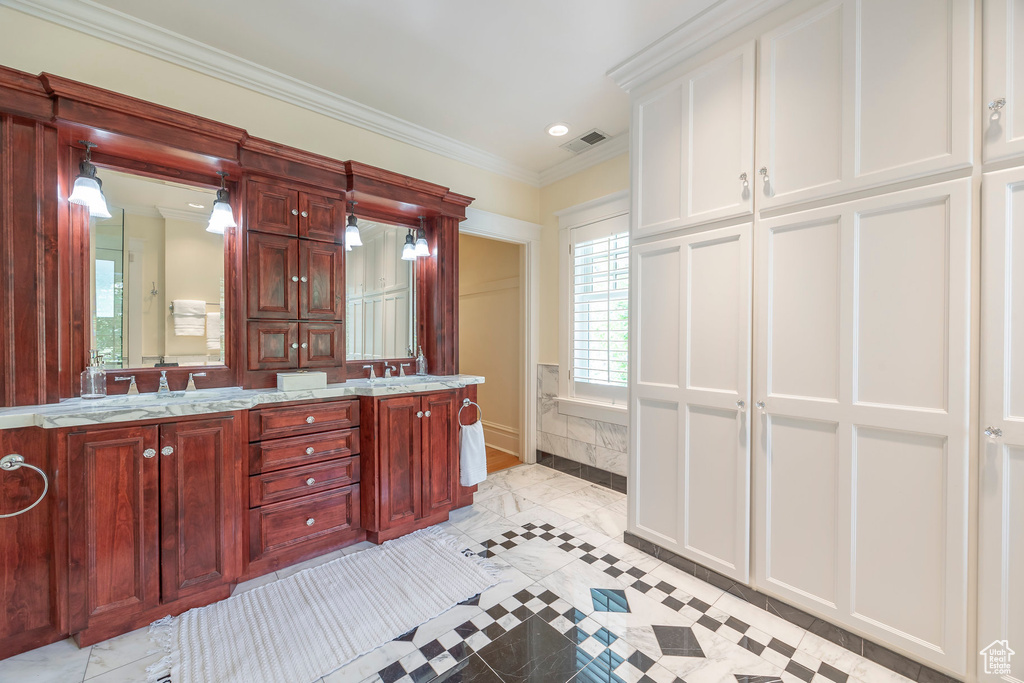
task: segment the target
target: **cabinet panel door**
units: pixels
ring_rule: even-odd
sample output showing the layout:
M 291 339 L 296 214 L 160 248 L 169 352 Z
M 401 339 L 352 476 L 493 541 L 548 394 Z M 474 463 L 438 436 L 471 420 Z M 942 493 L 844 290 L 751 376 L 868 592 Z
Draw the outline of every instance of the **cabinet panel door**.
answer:
M 977 112 L 984 117 L 984 161 L 988 161 L 1024 155 L 1024 0 L 985 0 L 983 8 L 983 106 Z
M 327 319 L 337 321 L 343 319 L 346 300 L 344 286 L 345 276 L 344 247 L 340 245 L 332 245 L 310 241 L 301 241 L 299 245 L 299 319 Z
M 240 516 L 241 512 L 241 446 L 236 437 L 237 424 L 234 417 L 162 425 L 160 431 L 161 580 L 163 602 L 170 602 L 233 581 L 241 572 Z
M 298 273 L 299 259 L 298 239 L 252 233 L 247 236 L 248 317 L 256 319 L 297 319 L 299 310 L 299 277 Z
M 299 366 L 305 368 L 328 367 L 341 367 L 345 365 L 344 325 L 331 323 L 299 323 L 299 329 L 300 347 L 299 352 Z
M 295 368 L 299 367 L 298 323 L 283 321 L 279 322 L 247 322 L 248 337 L 247 342 L 248 370 L 270 370 Z
M 260 182 L 250 182 L 247 187 L 248 197 L 247 230 L 290 236 L 298 235 L 298 191 Z
M 416 415 L 422 410 L 419 397 L 403 396 L 379 401 L 379 441 L 378 445 L 380 489 L 380 528 L 386 529 L 413 522 L 420 517 L 421 503 L 421 474 L 422 418 Z
M 343 239 L 345 224 L 345 216 L 343 202 L 333 198 L 302 192 L 299 196 L 299 203 L 300 213 L 298 225 L 298 233 L 300 237 L 326 242 L 341 243 Z
M 458 436 L 456 418 L 456 399 L 454 391 L 426 395 L 421 398 L 424 416 L 421 420 L 423 433 L 422 496 L 422 511 L 421 516 L 425 517 L 451 508 L 453 504 L 455 487 L 458 477 L 458 468 L 456 450 Z
M 764 220 L 757 231 L 755 398 L 765 403 L 754 420 L 757 581 L 758 589 L 948 670 L 965 672 L 967 583 L 967 516 L 970 392 L 971 180 L 964 179 Z
M 1019 579 L 1024 573 L 1024 395 L 1024 225 L 1024 169 L 1014 169 L 985 175 L 982 185 L 983 196 L 982 255 L 981 405 L 979 463 L 980 470 L 979 625 L 979 648 L 998 640 L 1006 640 L 1011 644 L 1024 642 L 1024 587 Z M 1019 677 L 1017 655 L 1013 662 L 1013 673 Z M 994 428 L 990 437 L 982 430 Z M 991 680 L 1013 680 L 994 676 Z
M 69 625 L 72 632 L 84 629 L 98 618 L 114 622 L 159 604 L 160 594 L 159 490 L 158 432 L 156 427 L 130 427 L 90 432 L 72 432 L 68 437 L 69 587 L 70 616 Z
M 632 163 L 633 186 L 635 190 L 632 197 L 632 235 L 639 238 L 677 226 L 682 219 L 683 139 L 682 130 L 683 108 L 683 86 L 677 82 L 636 102 L 633 107 L 631 148 L 635 157 Z

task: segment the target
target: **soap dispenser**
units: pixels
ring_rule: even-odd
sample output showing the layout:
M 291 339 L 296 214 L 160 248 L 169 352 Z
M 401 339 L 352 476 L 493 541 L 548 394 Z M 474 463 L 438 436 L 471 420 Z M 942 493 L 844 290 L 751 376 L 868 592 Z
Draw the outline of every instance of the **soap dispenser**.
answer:
M 422 349 L 422 346 L 419 346 L 419 350 L 418 354 L 416 358 L 416 375 L 427 375 L 427 361 Z
M 107 396 L 106 381 L 106 373 L 102 366 L 102 356 L 94 349 L 90 351 L 90 361 L 89 365 L 81 374 L 81 397 L 84 399 L 94 399 L 103 398 Z

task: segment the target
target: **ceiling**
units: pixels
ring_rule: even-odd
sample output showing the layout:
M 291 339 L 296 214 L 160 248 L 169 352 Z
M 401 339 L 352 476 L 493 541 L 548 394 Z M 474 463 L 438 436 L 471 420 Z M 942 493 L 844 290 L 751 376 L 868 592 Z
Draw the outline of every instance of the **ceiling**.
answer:
M 94 0 L 102 5 L 478 148 L 536 173 L 573 157 L 559 145 L 595 127 L 613 136 L 626 132 L 629 121 L 629 97 L 605 75 L 608 70 L 709 7 L 717 0 L 398 0 L 310 0 L 286 3 L 275 0 L 182 0 L 140 3 L 136 0 Z M 572 129 L 563 139 L 546 135 L 546 127 L 554 122 L 567 122 Z

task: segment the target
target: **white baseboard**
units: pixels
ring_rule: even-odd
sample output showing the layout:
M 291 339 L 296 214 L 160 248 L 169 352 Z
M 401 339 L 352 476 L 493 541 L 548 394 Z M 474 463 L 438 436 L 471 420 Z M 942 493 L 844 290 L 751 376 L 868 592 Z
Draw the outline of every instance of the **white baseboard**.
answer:
M 520 457 L 520 437 L 519 430 L 514 428 L 485 420 L 483 424 L 486 445 L 497 450 L 519 457 Z

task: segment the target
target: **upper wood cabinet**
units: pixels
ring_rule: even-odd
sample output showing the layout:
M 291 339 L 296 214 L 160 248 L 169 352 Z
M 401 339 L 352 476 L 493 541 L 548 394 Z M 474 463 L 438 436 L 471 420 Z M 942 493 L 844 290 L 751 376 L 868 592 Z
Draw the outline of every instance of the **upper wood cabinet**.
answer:
M 345 215 L 343 202 L 333 198 L 300 191 L 299 197 L 298 236 L 308 239 L 327 242 L 342 243 L 345 229 Z
M 248 230 L 336 243 L 342 243 L 345 226 L 344 203 L 338 199 L 259 181 L 249 181 L 248 186 Z
M 248 318 L 298 319 L 299 311 L 299 244 L 297 240 L 280 236 L 251 233 L 247 235 Z
M 751 213 L 754 163 L 754 78 L 755 47 L 751 42 L 691 72 L 636 101 L 633 108 L 633 148 L 637 157 L 633 165 L 634 236 L 641 237 L 668 230 Z
M 299 301 L 299 319 L 310 319 L 340 320 L 344 317 L 346 297 L 343 285 L 345 279 L 344 246 L 308 241 L 301 241 L 299 247 L 299 281 L 298 285 Z
M 984 145 L 983 152 L 985 162 L 1024 154 L 1024 0 L 985 0 L 983 8 L 983 103 L 978 112 L 983 118 Z
M 907 0 L 895 3 L 884 0 L 832 0 L 762 36 L 760 46 L 758 102 L 757 175 L 754 184 L 760 208 L 770 208 L 863 190 L 970 165 L 972 157 L 972 96 L 974 3 L 970 0 Z

